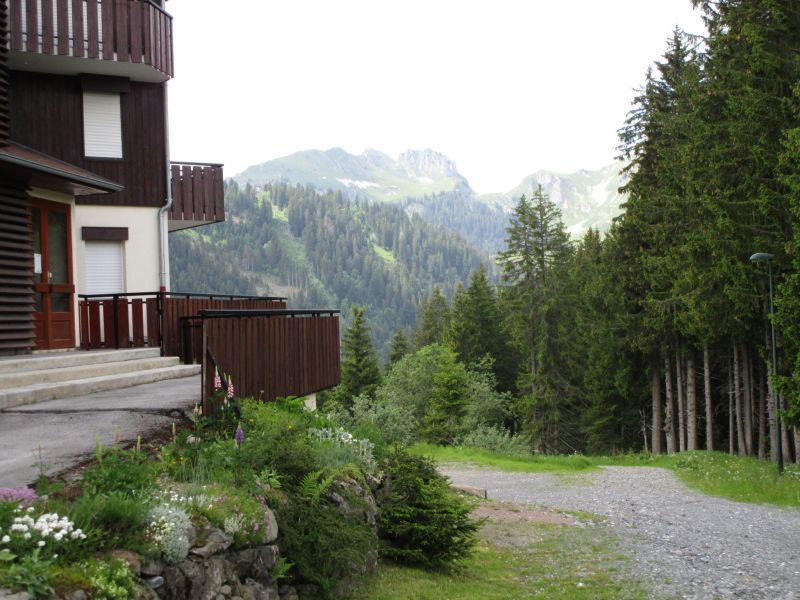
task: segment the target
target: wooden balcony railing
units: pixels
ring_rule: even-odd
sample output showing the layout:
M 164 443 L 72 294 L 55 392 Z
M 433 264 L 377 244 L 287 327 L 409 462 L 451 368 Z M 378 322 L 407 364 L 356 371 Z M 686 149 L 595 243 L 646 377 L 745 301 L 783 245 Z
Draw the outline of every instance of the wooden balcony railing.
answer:
M 184 330 L 184 318 L 198 315 L 203 309 L 286 309 L 286 299 L 277 297 L 262 297 L 184 294 L 167 292 L 151 292 L 98 295 L 79 295 L 81 349 L 160 347 L 164 356 L 181 356 L 186 363 L 199 363 L 202 358 L 200 333 Z
M 171 166 L 171 180 L 173 203 L 169 213 L 170 231 L 211 223 L 224 221 L 224 200 L 223 169 L 221 164 L 173 162 Z
M 213 404 L 215 371 L 231 379 L 237 397 L 252 397 L 267 401 L 286 396 L 305 396 L 337 385 L 340 381 L 339 310 L 282 310 L 260 311 L 256 310 L 226 311 L 205 310 L 200 312 L 203 346 L 203 403 L 205 415 L 216 408 Z
M 8 4 L 10 25 L 9 48 L 13 51 L 68 57 L 83 58 L 146 65 L 160 72 L 162 81 L 174 75 L 173 60 L 172 17 L 155 2 L 147 0 L 3 0 Z

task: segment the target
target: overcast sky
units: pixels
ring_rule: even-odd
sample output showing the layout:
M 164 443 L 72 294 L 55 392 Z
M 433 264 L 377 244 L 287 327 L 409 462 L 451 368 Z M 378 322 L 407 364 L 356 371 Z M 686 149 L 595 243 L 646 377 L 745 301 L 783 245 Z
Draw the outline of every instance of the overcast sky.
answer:
M 169 83 L 172 160 L 222 162 L 229 177 L 249 166 L 301 150 L 341 147 L 354 154 L 373 147 L 394 156 L 407 149 L 433 148 L 451 157 L 477 192 L 508 191 L 526 175 L 543 168 L 565 173 L 604 166 L 615 158 L 616 132 L 628 112 L 635 88 L 641 85 L 648 65 L 660 58 L 675 24 L 692 33 L 703 32 L 701 19 L 686 0 L 237 0 L 170 0 L 166 7 L 173 16 L 176 77 Z

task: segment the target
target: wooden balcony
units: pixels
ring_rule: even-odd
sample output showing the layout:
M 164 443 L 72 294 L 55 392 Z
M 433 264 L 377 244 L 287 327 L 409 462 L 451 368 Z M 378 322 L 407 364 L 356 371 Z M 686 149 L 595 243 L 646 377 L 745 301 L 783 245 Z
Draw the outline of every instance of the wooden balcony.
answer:
M 236 397 L 254 397 L 268 402 L 284 396 L 306 396 L 337 385 L 341 380 L 338 310 L 250 310 L 228 311 L 200 310 L 203 348 L 203 404 L 205 414 L 214 409 L 215 377 L 216 372 L 232 380 Z
M 138 81 L 163 82 L 173 76 L 172 17 L 162 9 L 158 2 L 149 0 L 4 0 L 8 7 L 9 25 L 8 47 L 10 51 L 9 66 L 14 69 L 66 74 L 88 73 L 126 77 Z
M 225 219 L 224 206 L 223 164 L 185 163 L 173 162 L 171 168 L 171 181 L 173 202 L 169 215 L 169 232 L 222 221 Z

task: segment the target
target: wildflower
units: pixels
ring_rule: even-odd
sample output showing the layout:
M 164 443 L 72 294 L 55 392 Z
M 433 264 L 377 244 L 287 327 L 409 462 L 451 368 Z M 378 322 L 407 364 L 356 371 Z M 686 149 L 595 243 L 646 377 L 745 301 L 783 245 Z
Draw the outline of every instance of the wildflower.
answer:
M 234 438 L 236 443 L 237 448 L 241 446 L 245 439 L 245 435 L 240 423 L 239 423 L 236 430 Z
M 234 387 L 232 381 L 232 379 L 229 375 L 228 379 L 227 384 L 228 382 L 227 389 L 227 398 L 231 400 L 234 396 Z
M 219 374 L 218 369 L 215 368 L 214 387 L 214 391 L 218 391 L 222 388 L 221 379 L 220 375 Z
M 37 544 L 38 547 L 44 547 L 46 544 L 47 543 L 43 540 L 40 540 Z
M 4 535 L 0 541 L 1 542 L 5 544 L 10 542 L 10 536 L 6 535 Z

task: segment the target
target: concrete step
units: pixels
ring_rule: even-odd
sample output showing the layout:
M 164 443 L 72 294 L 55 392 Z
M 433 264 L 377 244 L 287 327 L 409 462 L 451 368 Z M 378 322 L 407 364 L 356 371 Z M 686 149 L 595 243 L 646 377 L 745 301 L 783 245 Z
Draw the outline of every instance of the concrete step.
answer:
M 21 357 L 7 358 L 0 359 L 0 374 L 6 374 L 89 365 L 159 357 L 161 348 L 145 348 L 114 350 L 75 351 L 34 354 Z
M 149 370 L 178 365 L 180 362 L 178 357 L 163 357 L 157 356 L 150 358 L 140 358 L 110 362 L 105 362 L 31 371 L 25 371 L 14 373 L 0 374 L 0 389 L 24 387 L 39 384 L 59 382 L 98 377 L 102 376 Z
M 0 410 L 7 409 L 23 405 L 103 391 L 126 388 L 137 385 L 169 379 L 187 377 L 199 374 L 201 367 L 197 365 L 176 365 L 126 373 L 99 376 L 52 383 L 43 383 L 7 389 L 0 391 Z

